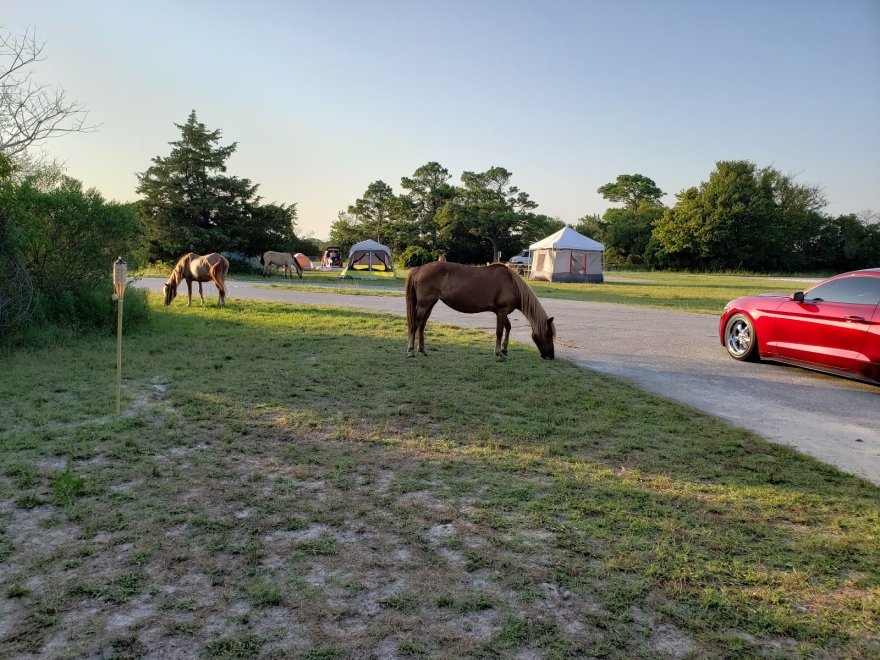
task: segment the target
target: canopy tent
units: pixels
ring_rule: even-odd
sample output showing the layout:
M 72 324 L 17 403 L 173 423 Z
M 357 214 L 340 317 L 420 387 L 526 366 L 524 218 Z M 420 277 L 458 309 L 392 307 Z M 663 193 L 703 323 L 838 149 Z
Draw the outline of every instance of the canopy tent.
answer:
M 556 282 L 587 282 L 600 283 L 604 281 L 603 272 L 603 259 L 604 245 L 579 233 L 570 227 L 565 227 L 557 232 L 529 246 L 532 268 L 529 279 Z
M 365 279 L 381 277 L 396 277 L 393 264 L 391 251 L 389 247 L 372 240 L 366 240 L 352 246 L 349 252 L 348 262 L 340 277 Z

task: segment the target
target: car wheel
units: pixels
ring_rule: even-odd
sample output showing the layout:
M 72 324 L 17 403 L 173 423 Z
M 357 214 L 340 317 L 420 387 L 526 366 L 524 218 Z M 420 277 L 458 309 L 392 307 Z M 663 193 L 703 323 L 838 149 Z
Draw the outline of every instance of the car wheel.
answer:
M 759 356 L 757 348 L 757 338 L 753 323 L 749 317 L 738 312 L 729 318 L 725 326 L 725 347 L 732 358 L 739 360 L 757 360 Z

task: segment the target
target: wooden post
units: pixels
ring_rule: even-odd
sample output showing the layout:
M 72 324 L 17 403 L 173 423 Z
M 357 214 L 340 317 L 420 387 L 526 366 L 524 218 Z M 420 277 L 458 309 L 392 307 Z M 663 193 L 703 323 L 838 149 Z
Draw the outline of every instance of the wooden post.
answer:
M 121 411 L 121 382 L 122 360 L 122 323 L 123 317 L 124 295 L 126 285 L 127 269 L 126 263 L 121 256 L 113 263 L 112 269 L 114 290 L 112 298 L 118 302 L 117 325 L 117 358 L 116 381 L 116 414 L 119 415 Z
M 123 298 L 118 298 L 118 304 L 117 327 L 117 371 L 116 394 L 116 414 L 119 415 L 121 407 L 121 382 L 122 360 L 122 330 L 123 308 Z

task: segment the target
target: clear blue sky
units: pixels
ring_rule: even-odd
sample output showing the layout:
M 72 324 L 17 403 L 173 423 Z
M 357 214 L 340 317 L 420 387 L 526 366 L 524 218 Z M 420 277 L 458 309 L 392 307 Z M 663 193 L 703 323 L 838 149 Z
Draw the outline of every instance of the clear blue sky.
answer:
M 664 203 L 674 205 L 677 192 L 706 180 L 718 160 L 747 159 L 824 188 L 832 214 L 880 209 L 880 0 L 769 0 L 469 1 L 421 2 L 416 0 L 228 1 L 4 0 L 0 20 L 7 30 L 19 32 L 32 25 L 47 47 L 34 75 L 39 82 L 57 84 L 90 108 L 90 120 L 102 124 L 96 132 L 49 141 L 46 148 L 67 163 L 68 173 L 119 202 L 137 199 L 135 173 L 145 171 L 154 156 L 166 156 L 192 109 L 209 129 L 222 130 L 222 144 L 239 143 L 228 170 L 258 183 L 265 202 L 298 204 L 300 233 L 326 239 L 333 220 L 379 178 L 400 192 L 400 179 L 431 160 L 442 164 L 458 184 L 461 173 L 501 166 L 513 172 L 513 182 L 539 203 L 538 211 L 571 223 L 587 213 L 602 213 L 609 205 L 595 190 L 623 173 L 648 175 L 667 193 Z

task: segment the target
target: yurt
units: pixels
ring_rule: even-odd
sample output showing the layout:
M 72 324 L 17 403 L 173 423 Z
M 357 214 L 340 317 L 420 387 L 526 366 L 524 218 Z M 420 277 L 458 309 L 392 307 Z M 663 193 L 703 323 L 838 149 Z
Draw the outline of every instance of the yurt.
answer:
M 396 277 L 393 264 L 391 251 L 389 247 L 372 240 L 366 240 L 352 246 L 349 252 L 348 263 L 340 275 L 341 278 L 356 278 L 363 279 Z
M 565 228 L 529 246 L 531 257 L 531 273 L 528 279 L 556 282 L 583 282 L 600 283 L 604 281 L 603 272 L 603 259 L 604 245 L 579 233 L 570 227 Z

